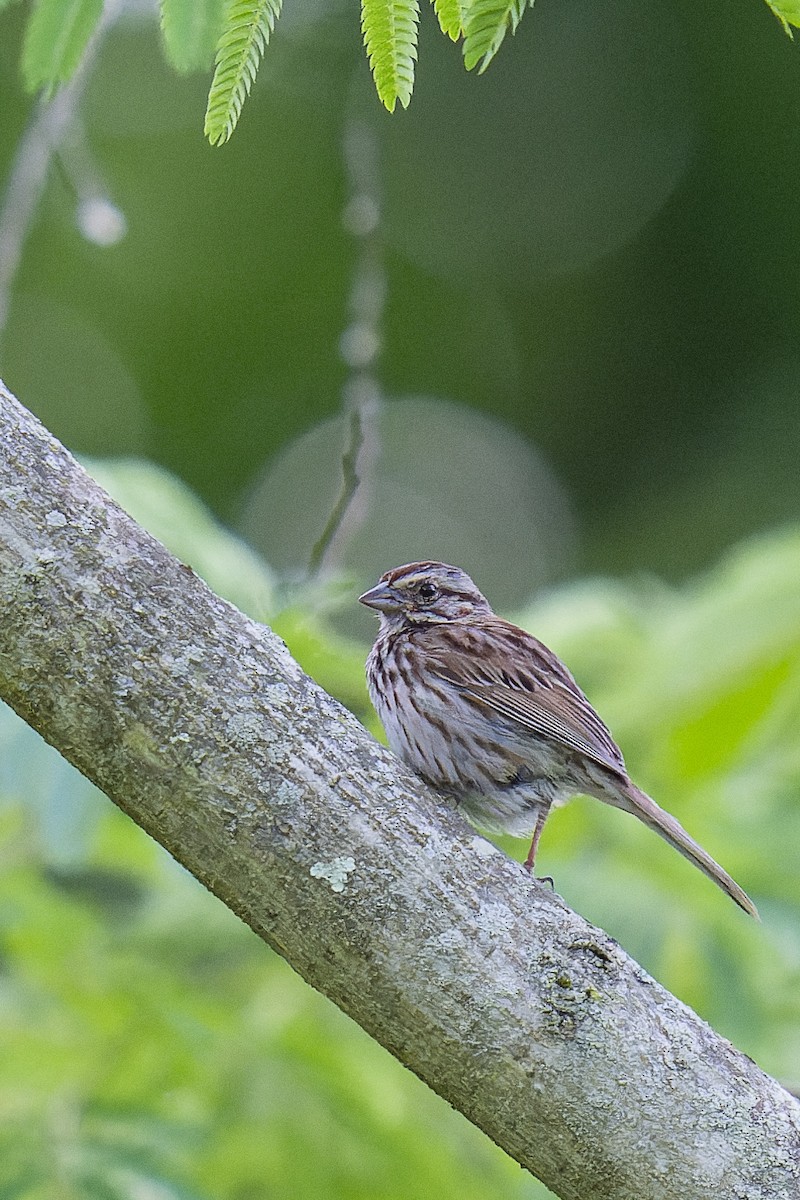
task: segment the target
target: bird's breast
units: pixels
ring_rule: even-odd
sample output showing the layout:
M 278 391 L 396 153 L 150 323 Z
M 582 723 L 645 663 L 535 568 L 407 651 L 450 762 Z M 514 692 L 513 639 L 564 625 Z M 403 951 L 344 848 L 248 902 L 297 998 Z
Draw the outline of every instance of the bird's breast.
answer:
M 523 766 L 529 792 L 536 789 L 536 781 L 546 782 L 558 773 L 558 760 L 548 743 L 529 738 L 521 739 L 503 720 L 490 715 L 456 687 L 427 673 L 413 648 L 389 644 L 388 653 L 376 644 L 366 666 L 370 694 L 393 751 L 434 786 L 459 794 L 491 795 L 509 790 L 509 783 L 518 779 Z

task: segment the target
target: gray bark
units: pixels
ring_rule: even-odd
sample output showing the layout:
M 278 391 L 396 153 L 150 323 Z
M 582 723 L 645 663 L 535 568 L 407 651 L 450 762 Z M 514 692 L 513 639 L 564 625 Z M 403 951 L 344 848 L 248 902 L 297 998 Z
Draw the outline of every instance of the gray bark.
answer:
M 353 717 L 304 675 L 277 637 L 224 602 L 115 505 L 46 431 L 3 388 L 0 392 L 0 695 L 294 966 L 426 1082 L 565 1200 L 796 1200 L 800 1194 L 800 1104 L 654 981 L 612 941 L 472 830 L 368 735 Z

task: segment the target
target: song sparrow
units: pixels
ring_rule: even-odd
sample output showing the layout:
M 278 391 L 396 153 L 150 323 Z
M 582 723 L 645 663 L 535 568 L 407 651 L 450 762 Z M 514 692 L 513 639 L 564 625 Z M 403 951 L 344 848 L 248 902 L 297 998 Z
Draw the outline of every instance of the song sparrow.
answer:
M 495 615 L 486 599 L 462 569 L 426 560 L 387 571 L 377 585 L 359 597 L 361 603 L 380 612 L 380 631 L 366 663 L 369 692 L 393 751 L 434 787 L 457 798 L 470 818 L 489 831 L 533 836 L 525 866 L 532 871 L 541 831 L 553 803 L 582 792 L 635 815 L 699 868 L 747 912 L 757 917 L 755 905 L 736 883 L 678 823 L 630 780 L 621 753 L 609 732 L 560 660 L 532 635 Z

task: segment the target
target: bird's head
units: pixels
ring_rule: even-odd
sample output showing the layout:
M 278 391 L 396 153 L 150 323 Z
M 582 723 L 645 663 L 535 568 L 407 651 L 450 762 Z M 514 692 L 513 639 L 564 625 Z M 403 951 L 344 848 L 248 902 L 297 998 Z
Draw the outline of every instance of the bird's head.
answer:
M 382 629 L 399 629 L 409 625 L 413 626 L 457 621 L 479 614 L 491 613 L 490 606 L 468 575 L 459 568 L 439 562 L 425 561 L 405 565 L 386 572 L 374 587 L 359 597 L 359 602 L 380 612 Z

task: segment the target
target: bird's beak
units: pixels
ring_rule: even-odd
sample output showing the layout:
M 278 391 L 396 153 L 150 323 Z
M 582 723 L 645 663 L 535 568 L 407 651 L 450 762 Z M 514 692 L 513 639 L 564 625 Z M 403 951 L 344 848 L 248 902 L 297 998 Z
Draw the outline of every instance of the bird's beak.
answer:
M 397 611 L 401 606 L 401 600 L 396 591 L 386 583 L 380 582 L 359 597 L 359 602 L 380 612 L 390 612 Z

